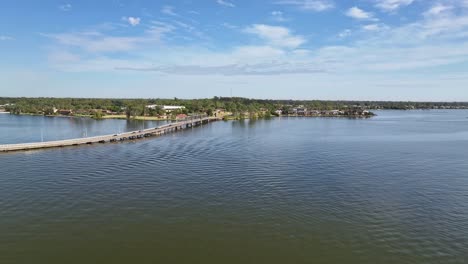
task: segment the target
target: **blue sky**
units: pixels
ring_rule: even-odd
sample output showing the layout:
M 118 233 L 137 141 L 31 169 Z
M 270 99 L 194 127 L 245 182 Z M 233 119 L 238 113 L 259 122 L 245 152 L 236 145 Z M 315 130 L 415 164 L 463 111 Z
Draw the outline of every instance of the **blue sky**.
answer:
M 468 101 L 468 0 L 281 0 L 259 1 L 235 0 L 193 0 L 169 1 L 147 0 L 132 1 L 122 0 L 67 0 L 63 1 L 49 0 L 1 0 L 0 5 L 0 96 L 107 97 L 142 97 L 146 98 L 167 97 L 194 98 L 232 95 L 256 98 L 313 99 Z

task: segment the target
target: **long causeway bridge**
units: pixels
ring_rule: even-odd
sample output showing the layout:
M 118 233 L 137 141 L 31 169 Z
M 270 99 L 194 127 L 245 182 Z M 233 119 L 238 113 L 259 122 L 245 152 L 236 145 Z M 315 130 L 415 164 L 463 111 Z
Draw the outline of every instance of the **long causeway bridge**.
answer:
M 158 127 L 116 134 L 91 137 L 53 141 L 30 143 L 12 144 L 0 145 L 0 152 L 20 151 L 49 148 L 56 148 L 70 146 L 88 145 L 98 143 L 105 143 L 140 139 L 155 136 L 159 136 L 189 128 L 202 125 L 214 121 L 222 120 L 216 117 L 205 117 L 201 116 L 199 117 L 189 117 L 182 121 L 163 125 Z

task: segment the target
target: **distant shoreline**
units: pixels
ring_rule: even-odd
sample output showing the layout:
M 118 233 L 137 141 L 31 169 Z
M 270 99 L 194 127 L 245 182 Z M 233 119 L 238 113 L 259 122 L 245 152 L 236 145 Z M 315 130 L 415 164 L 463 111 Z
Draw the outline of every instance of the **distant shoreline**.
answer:
M 146 117 L 140 116 L 132 117 L 129 119 L 127 119 L 125 115 L 112 115 L 104 116 L 100 118 L 94 118 L 93 116 L 89 115 L 48 115 L 29 113 L 25 113 L 15 114 L 8 112 L 0 112 L 0 114 L 8 114 L 20 116 L 32 116 L 58 118 L 87 118 L 97 120 L 107 120 L 111 119 L 122 120 L 129 120 L 148 121 L 177 121 L 177 119 L 164 119 L 156 117 Z
M 201 99 L 102 99 L 66 98 L 0 98 L 0 111 L 23 115 L 37 115 L 58 117 L 91 118 L 96 120 L 111 119 L 146 121 L 176 121 L 191 115 L 204 114 L 226 120 L 253 119 L 269 118 L 276 116 L 338 118 L 368 118 L 375 115 L 372 111 L 395 110 L 424 110 L 437 109 L 441 110 L 468 109 L 468 102 L 448 102 L 444 103 L 430 102 L 402 102 L 380 101 L 331 101 L 309 100 L 267 100 L 236 97 L 216 97 Z
M 0 112 L 0 114 L 8 114 L 20 116 L 40 116 L 56 118 L 87 118 L 97 120 L 108 120 L 112 119 L 117 120 L 125 120 L 148 121 L 179 121 L 176 119 L 166 119 L 157 117 L 149 116 L 140 116 L 132 117 L 129 119 L 124 115 L 110 115 L 104 116 L 100 118 L 95 118 L 90 115 L 46 115 L 30 113 L 24 113 L 16 114 L 8 112 Z M 253 118 L 245 117 L 241 118 L 232 116 L 226 116 L 222 119 L 227 121 L 232 120 L 243 120 L 273 118 L 285 118 L 289 117 L 298 118 L 337 118 L 360 119 L 366 119 L 378 116 L 377 114 L 373 113 L 374 114 L 369 116 L 351 115 L 305 115 L 285 115 L 266 117 L 259 117 Z M 409 111 L 442 111 L 446 110 L 451 111 L 463 110 L 467 111 L 468 109 L 370 109 L 374 111 Z

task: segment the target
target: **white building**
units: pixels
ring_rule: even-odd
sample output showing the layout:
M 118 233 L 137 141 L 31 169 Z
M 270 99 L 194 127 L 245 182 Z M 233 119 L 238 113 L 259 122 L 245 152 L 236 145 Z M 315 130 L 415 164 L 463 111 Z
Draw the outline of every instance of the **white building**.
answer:
M 150 109 L 157 109 L 155 108 L 159 107 L 163 110 L 167 112 L 173 112 L 171 111 L 181 110 L 185 109 L 185 106 L 180 106 L 164 105 L 147 105 L 146 107 Z

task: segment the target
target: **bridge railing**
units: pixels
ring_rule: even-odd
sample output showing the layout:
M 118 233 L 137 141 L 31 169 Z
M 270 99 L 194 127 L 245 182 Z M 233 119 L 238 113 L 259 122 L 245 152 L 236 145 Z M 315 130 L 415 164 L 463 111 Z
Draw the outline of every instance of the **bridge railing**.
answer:
M 29 147 L 54 146 L 66 145 L 81 144 L 88 142 L 93 142 L 106 141 L 112 139 L 116 139 L 120 137 L 126 137 L 136 135 L 140 135 L 173 126 L 176 124 L 185 124 L 191 122 L 204 121 L 202 120 L 210 119 L 209 115 L 203 114 L 195 115 L 189 116 L 179 121 L 180 122 L 166 124 L 158 127 L 152 128 L 136 131 L 123 132 L 123 133 L 107 135 L 96 136 L 81 138 L 69 139 L 59 140 L 40 142 L 22 143 L 12 144 L 4 144 L 0 145 L 0 150 L 7 148 L 19 148 L 23 147 L 25 148 Z
M 210 117 L 206 114 L 197 114 L 195 115 L 191 115 L 181 119 L 176 120 L 178 121 L 192 121 L 200 119 L 204 119 Z

